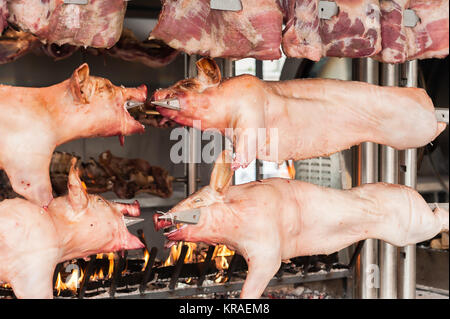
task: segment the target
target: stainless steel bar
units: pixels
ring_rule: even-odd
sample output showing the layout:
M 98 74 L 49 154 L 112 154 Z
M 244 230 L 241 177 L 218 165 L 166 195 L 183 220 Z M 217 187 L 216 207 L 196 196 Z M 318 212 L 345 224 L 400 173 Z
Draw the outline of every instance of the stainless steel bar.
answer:
M 198 183 L 197 179 L 198 171 L 198 167 L 197 163 L 198 159 L 197 157 L 201 147 L 201 136 L 200 138 L 201 131 L 195 128 L 189 128 L 189 160 L 187 166 L 187 187 L 186 192 L 188 196 L 196 192 Z M 188 56 L 187 75 L 188 78 L 193 78 L 197 76 L 197 66 L 196 68 L 197 57 L 196 55 Z
M 397 259 L 398 251 L 397 247 L 385 242 L 380 242 L 379 250 L 380 272 L 380 298 L 387 299 L 393 299 L 397 298 Z M 388 146 L 380 146 L 380 180 L 383 182 L 395 184 L 398 182 L 398 152 L 394 149 Z M 398 70 L 398 65 L 392 64 L 381 64 L 380 84 L 384 86 L 397 86 L 399 81 Z
M 261 180 L 264 178 L 263 173 L 263 162 L 259 160 L 256 160 L 255 163 L 255 180 Z M 255 76 L 260 79 L 263 80 L 264 78 L 263 65 L 263 61 L 259 60 L 256 60 L 255 63 Z
M 398 264 L 398 297 L 404 299 L 415 299 L 416 295 L 416 244 L 400 248 Z M 410 149 L 399 152 L 399 183 L 416 189 L 417 183 L 417 149 Z M 417 87 L 418 81 L 418 60 L 412 60 L 401 65 L 401 77 L 403 86 L 410 87 Z
M 231 78 L 235 76 L 235 63 L 233 60 L 229 59 L 224 59 L 223 72 L 224 79 L 225 78 Z M 226 137 L 223 137 L 222 141 L 223 143 L 223 149 L 226 149 L 227 147 L 227 139 Z M 236 174 L 233 174 L 232 181 L 232 185 L 234 185 L 236 184 L 235 180 L 236 176 Z M 227 148 L 232 148 L 232 146 L 230 146 Z
M 378 298 L 378 290 L 379 286 L 377 282 L 374 282 L 374 267 L 378 267 L 378 240 L 374 239 L 366 239 L 357 266 L 356 280 L 358 284 L 358 297 L 365 299 L 374 299 Z M 356 159 L 357 163 L 356 180 L 355 186 L 367 183 L 373 183 L 378 181 L 378 145 L 370 142 L 360 144 L 356 149 L 357 153 Z M 372 84 L 378 84 L 378 62 L 370 58 L 362 58 L 360 59 L 353 59 L 352 68 L 353 80 L 365 82 Z

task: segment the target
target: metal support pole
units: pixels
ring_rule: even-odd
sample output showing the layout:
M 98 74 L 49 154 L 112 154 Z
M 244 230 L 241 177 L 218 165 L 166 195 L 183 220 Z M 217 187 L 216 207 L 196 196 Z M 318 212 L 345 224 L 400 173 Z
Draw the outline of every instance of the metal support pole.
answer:
M 223 72 L 223 73 L 224 78 L 231 78 L 235 76 L 235 63 L 233 60 L 229 59 L 224 59 Z M 225 137 L 223 137 L 223 149 L 226 149 L 226 142 L 227 138 Z M 235 180 L 236 174 L 233 174 L 232 181 L 232 185 L 236 185 Z
M 366 239 L 356 268 L 358 273 L 356 275 L 359 286 L 358 297 L 365 299 L 374 299 L 378 298 L 378 284 L 372 280 L 376 278 L 374 273 L 378 264 L 378 241 L 375 239 Z M 373 183 L 378 181 L 378 145 L 370 142 L 364 142 L 356 148 L 356 157 L 355 155 L 357 170 L 355 173 L 356 180 L 353 185 L 356 186 L 368 183 Z M 370 58 L 361 58 L 359 59 L 353 59 L 352 68 L 353 80 L 365 82 L 372 84 L 378 84 L 378 62 Z
M 380 298 L 387 299 L 393 299 L 397 298 L 397 247 L 385 242 L 380 242 L 380 253 L 379 257 L 380 261 Z M 398 182 L 398 152 L 394 149 L 388 146 L 380 146 L 380 180 L 383 182 L 395 184 Z M 381 85 L 386 86 L 398 86 L 398 67 L 394 64 L 382 64 L 381 69 Z M 395 105 L 391 105 L 388 107 L 396 107 Z
M 186 192 L 188 197 L 197 190 L 197 172 L 198 168 L 197 161 L 197 154 L 202 146 L 199 144 L 201 131 L 195 128 L 189 128 L 189 160 L 187 166 L 187 187 Z M 197 76 L 197 66 L 196 68 L 197 57 L 196 55 L 187 56 L 187 78 L 193 78 Z
M 406 299 L 415 299 L 416 295 L 416 245 L 410 245 L 401 248 L 398 263 L 398 288 L 399 298 Z M 399 183 L 408 186 L 412 188 L 416 188 L 417 182 L 417 149 L 410 149 L 399 152 Z M 401 65 L 401 72 L 402 86 L 411 87 L 417 87 L 418 75 L 418 60 L 412 60 Z
M 262 180 L 263 178 L 263 171 L 262 173 L 263 166 L 263 162 L 259 160 L 256 160 L 255 163 L 255 180 Z M 255 76 L 260 79 L 262 80 L 264 79 L 263 66 L 263 61 L 259 60 L 256 60 L 255 63 Z

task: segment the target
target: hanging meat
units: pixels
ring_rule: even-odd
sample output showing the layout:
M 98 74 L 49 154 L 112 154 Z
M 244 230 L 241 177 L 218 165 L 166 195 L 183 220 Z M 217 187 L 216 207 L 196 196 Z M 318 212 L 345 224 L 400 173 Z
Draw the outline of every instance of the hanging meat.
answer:
M 10 63 L 29 53 L 35 48 L 40 46 L 40 42 L 37 38 L 30 34 L 22 31 L 18 31 L 8 28 L 0 37 L 0 64 Z
M 430 239 L 441 232 L 449 230 L 449 212 L 438 208 L 432 211 L 422 197 L 414 190 L 405 186 L 381 183 L 365 185 L 348 190 L 340 190 L 322 187 L 300 181 L 276 178 L 252 182 L 242 185 L 230 186 L 232 172 L 230 167 L 231 155 L 224 153 L 218 160 L 212 174 L 211 183 L 175 206 L 168 214 L 197 208 L 201 211 L 198 225 L 184 225 L 164 234 L 169 241 L 166 246 L 172 246 L 176 241 L 203 242 L 214 245 L 223 244 L 240 253 L 245 259 L 248 265 L 248 274 L 241 293 L 242 298 L 259 298 L 269 282 L 278 270 L 282 261 L 294 257 L 333 253 L 359 241 L 369 238 L 380 239 L 396 246 L 404 246 Z M 170 220 L 159 220 L 160 213 L 154 215 L 156 230 L 173 226 Z
M 58 45 L 68 44 L 87 47 L 88 46 L 99 48 L 111 48 L 119 39 L 122 31 L 124 18 L 127 4 L 126 0 L 89 0 L 87 5 L 69 4 L 65 4 L 63 0 L 49 0 L 45 1 L 37 0 L 16 0 L 8 2 L 9 14 L 8 22 L 17 26 L 23 30 L 31 33 L 36 36 L 44 43 L 54 43 Z
M 280 82 L 262 81 L 253 76 L 244 75 L 221 81 L 221 75 L 217 64 L 212 60 L 203 58 L 197 62 L 199 77 L 180 81 L 168 89 L 160 89 L 154 93 L 152 100 L 178 99 L 181 109 L 179 111 L 158 107 L 158 111 L 164 116 L 182 125 L 193 126 L 195 120 L 201 129 L 216 129 L 229 138 L 235 146 L 236 156 L 233 161 L 233 168 L 245 167 L 255 159 L 279 162 L 290 159 L 299 160 L 328 155 L 351 147 L 365 141 L 369 141 L 400 149 L 415 148 L 423 146 L 434 140 L 445 128 L 446 124 L 437 122 L 432 101 L 423 89 L 414 88 L 382 87 L 360 82 L 344 81 L 324 79 L 305 79 Z
M 210 10 L 210 0 L 165 0 L 157 25 L 151 32 L 150 39 L 160 39 L 172 47 L 190 54 L 198 54 L 213 57 L 236 58 L 252 57 L 263 60 L 273 60 L 281 57 L 280 46 L 281 42 L 282 14 L 280 8 L 275 0 L 241 0 L 243 9 L 238 12 Z
M 84 64 L 75 71 L 70 79 L 50 87 L 42 88 L 29 88 L 0 85 L 0 109 L 2 113 L 0 120 L 0 168 L 5 170 L 9 178 L 14 191 L 40 206 L 46 206 L 52 201 L 52 192 L 49 174 L 49 167 L 54 147 L 75 139 L 102 136 L 118 136 L 123 143 L 123 136 L 144 132 L 144 127 L 130 116 L 125 107 L 125 103 L 130 100 L 144 102 L 147 96 L 147 90 L 144 85 L 137 88 L 127 88 L 114 86 L 109 80 L 89 75 L 89 66 Z
M 158 40 L 153 40 L 139 41 L 131 30 L 125 28 L 121 37 L 117 43 L 111 49 L 100 49 L 88 48 L 88 52 L 94 55 L 106 55 L 127 61 L 136 62 L 152 68 L 162 67 L 173 61 L 178 55 L 179 51 L 172 48 L 167 45 L 162 41 Z
M 46 211 L 34 204 L 23 199 L 13 199 L 0 202 L 0 282 L 8 282 L 12 287 L 16 296 L 20 298 L 53 298 L 53 276 L 55 268 L 58 263 L 76 258 L 83 258 L 92 254 L 143 248 L 143 244 L 139 239 L 128 232 L 123 219 L 123 215 L 140 216 L 139 204 L 124 204 L 108 202 L 98 195 L 87 195 L 74 167 L 76 159 L 72 165 L 68 185 L 69 192 L 67 196 L 55 198 Z
M 173 177 L 169 175 L 167 171 L 160 167 L 151 165 L 146 161 L 142 159 L 128 159 L 114 156 L 110 151 L 105 151 L 99 155 L 98 161 L 91 158 L 88 162 L 82 162 L 78 157 L 76 166 L 80 172 L 80 177 L 86 187 L 87 192 L 91 194 L 97 194 L 109 191 L 114 191 L 118 198 L 125 199 L 129 199 L 133 198 L 138 194 L 146 193 L 164 198 L 171 197 L 173 190 L 172 185 Z M 58 197 L 67 193 L 67 180 L 71 161 L 74 156 L 68 153 L 56 152 L 53 155 L 50 167 L 50 173 L 53 189 Z
M 330 19 L 319 19 L 319 0 L 280 0 L 283 8 L 286 26 L 283 32 L 283 50 L 288 57 L 307 58 L 314 61 L 319 61 L 323 56 L 356 58 L 372 56 L 381 50 L 380 15 L 379 0 L 358 0 L 354 1 L 340 0 L 334 1 L 339 8 L 338 13 Z
M 7 0 L 0 0 L 0 35 L 2 34 L 3 30 L 3 29 L 7 27 L 7 19 L 9 14 L 7 4 Z
M 430 1 L 424 0 L 396 0 L 392 1 L 380 0 L 381 12 L 382 51 L 377 59 L 387 63 L 402 63 L 408 60 L 416 59 L 437 58 L 445 58 L 449 53 L 449 0 L 443 0 Z M 417 24 L 413 27 L 407 27 L 404 23 L 406 9 L 412 10 L 419 17 Z
M 109 150 L 99 155 L 99 162 L 101 166 L 109 175 L 114 177 L 113 189 L 120 199 L 129 199 L 135 197 L 136 194 L 145 193 L 159 196 L 163 198 L 167 198 L 171 196 L 173 191 L 172 186 L 173 177 L 169 175 L 167 171 L 160 167 L 152 166 L 146 161 L 142 159 L 129 159 L 113 156 Z

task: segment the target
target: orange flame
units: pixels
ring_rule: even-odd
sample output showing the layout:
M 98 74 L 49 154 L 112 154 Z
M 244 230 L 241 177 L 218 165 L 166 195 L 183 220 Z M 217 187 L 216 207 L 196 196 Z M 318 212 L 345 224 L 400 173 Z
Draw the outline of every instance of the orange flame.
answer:
M 57 290 L 57 295 L 59 296 L 62 290 L 70 290 L 75 293 L 76 293 L 78 287 L 82 280 L 83 280 L 84 274 L 82 270 L 80 270 L 80 276 L 78 273 L 78 268 L 74 268 L 71 273 L 67 278 L 65 282 L 63 282 L 61 278 L 61 274 L 59 271 L 55 285 L 55 289 Z
M 296 170 L 294 164 L 292 160 L 288 160 L 286 163 L 288 172 L 290 179 L 295 179 L 296 174 Z
M 180 242 L 178 242 L 178 244 L 171 247 L 169 256 L 163 264 L 164 267 L 174 265 L 178 260 L 182 250 L 183 244 L 188 246 L 188 250 L 185 257 L 184 262 L 185 263 L 191 263 L 196 262 L 196 255 L 195 253 L 197 248 L 197 244 L 193 243 L 185 242 L 186 243 Z

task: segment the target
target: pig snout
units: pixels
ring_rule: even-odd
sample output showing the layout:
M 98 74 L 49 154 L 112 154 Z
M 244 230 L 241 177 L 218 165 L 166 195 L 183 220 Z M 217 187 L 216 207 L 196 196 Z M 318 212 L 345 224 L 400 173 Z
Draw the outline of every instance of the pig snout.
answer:
M 158 217 L 163 215 L 162 213 L 158 212 L 153 215 L 153 219 L 155 230 L 158 231 L 165 228 L 172 226 L 173 226 L 173 223 L 169 220 L 159 220 Z
M 145 102 L 147 98 L 147 89 L 146 85 L 142 85 L 136 88 L 126 88 L 125 95 L 126 100 L 131 100 L 141 102 Z
M 140 216 L 140 205 L 138 201 L 136 199 L 133 204 L 119 203 L 115 203 L 115 205 L 120 212 L 125 216 L 137 217 Z
M 123 241 L 123 245 L 122 248 L 123 250 L 127 250 L 140 249 L 145 247 L 145 246 L 137 237 L 128 232 L 127 233 L 124 243 Z

